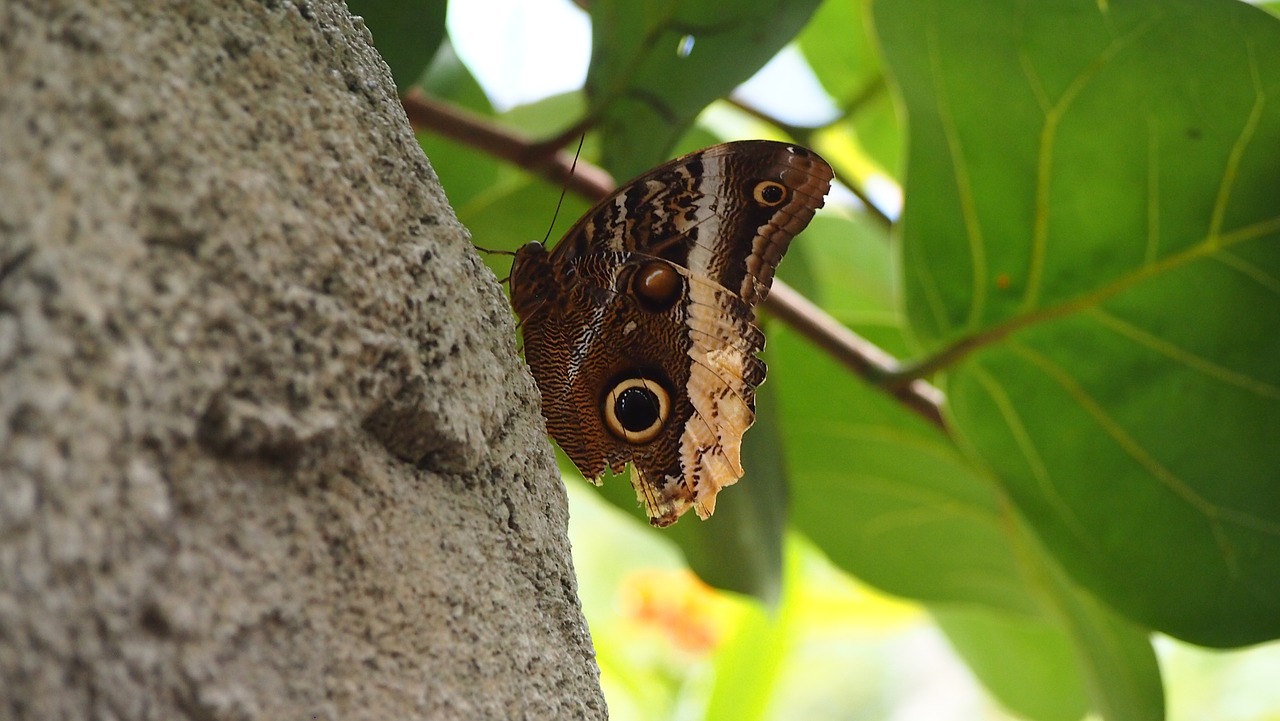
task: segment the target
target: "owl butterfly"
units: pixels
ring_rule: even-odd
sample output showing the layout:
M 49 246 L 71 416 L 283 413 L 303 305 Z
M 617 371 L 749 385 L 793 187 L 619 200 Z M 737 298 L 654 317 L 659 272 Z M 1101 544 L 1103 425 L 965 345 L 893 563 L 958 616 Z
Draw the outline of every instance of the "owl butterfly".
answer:
M 605 468 L 619 474 L 629 462 L 633 467 L 632 484 L 653 525 L 669 526 L 691 507 L 705 520 L 713 513 L 717 492 L 742 477 L 742 436 L 754 421 L 754 390 L 765 378 L 765 364 L 756 357 L 766 340 L 755 322 L 755 307 L 768 294 L 776 267 L 793 237 L 806 227 L 831 185 L 833 169 L 814 152 L 792 144 L 757 140 L 721 144 L 670 161 L 625 184 L 582 217 L 550 252 L 534 241 L 517 251 L 510 278 L 511 302 L 522 324 L 525 356 L 540 391 L 548 431 L 585 476 L 598 483 Z

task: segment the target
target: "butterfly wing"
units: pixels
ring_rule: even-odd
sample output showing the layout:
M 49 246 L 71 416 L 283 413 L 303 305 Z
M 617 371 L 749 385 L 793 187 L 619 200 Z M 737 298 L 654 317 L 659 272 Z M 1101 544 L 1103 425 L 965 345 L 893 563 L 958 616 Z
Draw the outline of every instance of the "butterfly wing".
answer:
M 722 144 L 669 162 L 627 184 L 587 213 L 549 254 L 537 243 L 522 248 L 512 269 L 512 303 L 522 320 L 526 358 L 542 393 L 547 429 L 587 478 L 598 479 L 606 468 L 619 473 L 628 462 L 634 467 L 633 484 L 654 525 L 669 525 L 692 506 L 703 519 L 713 513 L 717 491 L 742 476 L 741 439 L 754 420 L 754 390 L 765 377 L 765 366 L 756 356 L 765 340 L 755 323 L 754 306 L 767 295 L 776 267 L 792 238 L 806 226 L 829 188 L 833 171 L 820 157 L 804 148 L 764 140 Z
M 807 148 L 773 141 L 753 140 L 724 143 L 675 159 L 621 186 L 614 194 L 597 204 L 574 225 L 552 252 L 553 263 L 564 268 L 583 256 L 606 251 L 626 251 L 661 257 L 736 291 L 751 306 L 766 296 L 776 269 L 792 238 L 806 226 L 828 190 L 834 173 L 825 161 Z

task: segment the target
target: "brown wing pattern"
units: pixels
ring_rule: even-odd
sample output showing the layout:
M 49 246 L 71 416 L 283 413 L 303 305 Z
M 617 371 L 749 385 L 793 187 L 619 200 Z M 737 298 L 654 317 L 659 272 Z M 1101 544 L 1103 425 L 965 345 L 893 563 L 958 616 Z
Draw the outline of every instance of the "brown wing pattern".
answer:
M 755 323 L 754 306 L 767 295 L 777 265 L 790 242 L 822 204 L 832 178 L 831 168 L 811 150 L 769 141 L 745 141 L 715 146 L 670 162 L 630 182 L 585 215 L 549 254 L 538 242 L 522 247 L 511 270 L 512 304 L 522 321 L 525 357 L 540 388 L 548 431 L 587 477 L 597 480 L 606 468 L 619 472 L 630 462 L 637 495 L 655 525 L 667 526 L 691 507 L 704 519 L 713 513 L 717 491 L 742 477 L 741 439 L 754 420 L 754 391 L 765 378 L 765 366 L 756 356 L 765 340 Z

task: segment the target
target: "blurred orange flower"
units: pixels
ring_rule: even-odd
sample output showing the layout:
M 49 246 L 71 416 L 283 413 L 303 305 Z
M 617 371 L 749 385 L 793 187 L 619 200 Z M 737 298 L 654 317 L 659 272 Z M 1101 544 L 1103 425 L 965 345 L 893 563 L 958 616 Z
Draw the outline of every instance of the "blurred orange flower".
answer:
M 688 570 L 642 569 L 628 575 L 620 585 L 618 593 L 623 616 L 634 622 L 639 627 L 648 627 L 657 630 L 676 648 L 697 655 L 707 655 L 714 651 L 736 616 L 734 602 L 704 583 Z

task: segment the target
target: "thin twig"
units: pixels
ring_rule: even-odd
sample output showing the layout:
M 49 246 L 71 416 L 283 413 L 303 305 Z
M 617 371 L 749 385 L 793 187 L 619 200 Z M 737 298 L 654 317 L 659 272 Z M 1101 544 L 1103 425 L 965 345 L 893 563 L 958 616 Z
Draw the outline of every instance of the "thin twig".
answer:
M 890 394 L 908 408 L 940 428 L 946 429 L 940 409 L 944 396 L 938 388 L 921 379 L 913 379 L 905 383 L 894 383 L 899 376 L 897 361 L 887 353 L 846 327 L 782 281 L 775 280 L 764 306 L 777 318 L 808 339 L 839 362 L 876 387 Z
M 566 187 L 579 195 L 589 198 L 601 198 L 615 184 L 611 176 L 602 169 L 580 161 L 574 171 L 574 155 L 550 143 L 528 141 L 488 119 L 429 97 L 416 88 L 401 99 L 409 120 L 415 130 L 426 130 L 478 149 L 528 171 L 539 174 L 553 184 Z M 573 139 L 580 133 L 576 131 L 558 137 Z
M 566 152 L 520 138 L 512 132 L 489 121 L 428 97 L 415 90 L 402 99 L 414 130 L 427 130 L 472 146 L 532 172 L 539 173 L 552 182 L 566 185 L 575 192 L 595 202 L 607 197 L 616 187 L 607 173 L 579 159 L 575 173 L 570 174 L 573 158 Z M 795 329 L 854 373 L 898 400 L 906 407 L 945 431 L 941 410 L 943 395 L 937 388 L 918 378 L 905 384 L 894 384 L 899 368 L 891 356 L 851 331 L 780 280 L 775 279 L 771 292 L 764 304 L 766 310 Z

